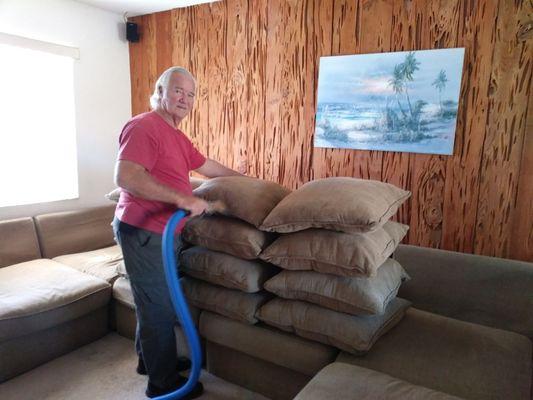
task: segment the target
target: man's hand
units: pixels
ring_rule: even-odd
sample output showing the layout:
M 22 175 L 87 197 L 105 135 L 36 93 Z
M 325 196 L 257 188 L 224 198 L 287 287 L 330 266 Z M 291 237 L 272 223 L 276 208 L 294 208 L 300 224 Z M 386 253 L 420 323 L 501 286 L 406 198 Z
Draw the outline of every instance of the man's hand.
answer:
M 190 212 L 191 217 L 197 216 L 202 214 L 208 209 L 209 205 L 206 201 L 197 197 L 191 196 L 184 196 L 177 205 L 178 207 L 186 210 Z

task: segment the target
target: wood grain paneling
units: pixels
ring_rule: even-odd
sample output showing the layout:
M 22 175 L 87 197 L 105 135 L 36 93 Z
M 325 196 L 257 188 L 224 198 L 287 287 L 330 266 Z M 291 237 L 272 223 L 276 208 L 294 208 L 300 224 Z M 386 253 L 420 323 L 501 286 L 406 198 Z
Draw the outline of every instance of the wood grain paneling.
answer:
M 189 8 L 188 20 L 188 24 L 191 28 L 190 33 L 191 52 L 189 55 L 189 68 L 191 72 L 195 77 L 197 82 L 195 105 L 189 118 L 191 122 L 190 128 L 187 132 L 193 143 L 204 155 L 209 156 L 209 106 L 208 95 L 209 81 L 208 68 L 209 64 L 208 43 L 208 37 L 207 33 L 210 15 L 207 7 Z
M 442 248 L 456 251 L 473 252 L 475 223 L 478 210 L 477 204 L 479 189 L 481 160 L 484 139 L 487 127 L 488 91 L 493 54 L 494 30 L 497 18 L 497 1 L 491 0 L 461 1 L 462 4 L 458 45 L 465 48 L 465 56 L 454 151 L 453 157 L 448 157 L 446 172 L 446 182 L 444 203 L 443 234 Z
M 533 230 L 531 222 L 533 221 L 533 128 L 533 98 L 530 94 L 527 114 L 526 129 L 520 169 L 520 175 L 517 193 L 517 202 L 512 225 L 513 239 L 510 244 L 510 249 L 509 258 L 525 260 L 533 260 Z M 518 237 L 521 240 L 513 240 Z
M 323 56 L 330 56 L 332 53 L 332 37 L 334 0 L 326 0 L 320 2 L 315 8 L 313 22 L 316 47 L 316 55 L 314 79 L 315 94 L 314 95 L 314 108 L 313 113 L 316 112 L 317 95 L 316 90 L 318 80 L 319 68 L 319 59 Z M 333 167 L 333 162 L 335 154 L 333 149 L 319 148 L 313 148 L 313 154 L 311 174 L 311 179 L 317 179 L 324 178 L 336 173 Z
M 142 42 L 130 44 L 133 114 L 149 110 L 148 99 L 158 74 L 171 65 L 185 65 L 198 79 L 198 94 L 195 109 L 181 126 L 203 153 L 227 165 L 257 177 L 275 181 L 294 189 L 311 179 L 332 176 L 349 176 L 386 181 L 414 192 L 395 218 L 411 227 L 407 243 L 460 251 L 530 260 L 533 256 L 533 225 L 532 182 L 533 155 L 531 90 L 532 58 L 532 39 L 518 35 L 533 17 L 530 2 L 514 0 L 228 0 L 134 18 L 141 28 Z M 454 152 L 452 156 L 354 150 L 313 148 L 319 60 L 321 56 L 429 49 L 466 47 Z
M 531 9 L 526 10 L 526 2 L 500 0 L 489 91 L 488 120 L 484 142 L 475 237 L 475 252 L 496 256 L 508 257 L 511 241 L 516 240 L 513 236 L 513 219 L 515 211 L 521 160 L 525 134 L 527 109 L 531 83 L 533 46 L 527 42 L 518 40 L 518 31 L 532 18 Z
M 415 154 L 410 158 L 411 189 L 413 195 L 411 201 L 411 211 L 409 243 L 430 247 L 441 248 L 443 220 L 444 199 L 447 156 Z M 435 0 L 430 1 L 418 0 L 414 2 L 415 25 L 418 29 L 415 31 L 414 50 L 433 48 L 452 48 L 457 47 L 457 40 L 459 25 L 460 5 L 462 1 L 452 0 L 444 2 Z
M 248 63 L 247 68 L 248 72 L 247 77 L 247 97 L 248 101 L 247 110 L 247 122 L 248 130 L 247 135 L 246 162 L 247 172 L 250 176 L 265 179 L 265 129 L 266 131 L 265 116 L 266 77 L 265 68 L 265 63 L 267 51 L 267 2 L 249 1 L 247 24 L 247 59 Z
M 360 42 L 360 20 L 359 3 L 348 0 L 330 2 L 325 5 L 328 9 L 332 7 L 331 18 L 326 12 L 321 20 L 328 19 L 326 23 L 332 30 L 328 32 L 331 36 L 329 42 L 323 42 L 328 48 L 324 47 L 322 56 L 349 54 L 353 54 L 357 52 L 357 47 Z M 351 176 L 354 168 L 354 151 L 345 149 L 327 149 L 327 148 L 315 153 L 319 161 L 315 163 L 316 167 L 315 175 L 318 177 L 341 176 Z M 325 159 L 325 163 L 320 162 L 321 157 Z
M 278 60 L 278 66 L 281 73 L 280 80 L 282 90 L 280 100 L 277 104 L 277 111 L 280 121 L 279 131 L 280 143 L 278 182 L 290 188 L 294 188 L 309 180 L 309 148 L 311 147 L 310 138 L 307 134 L 304 112 L 305 108 L 305 97 L 312 94 L 314 90 L 313 82 L 308 80 L 307 71 L 313 69 L 308 64 L 314 56 L 310 57 L 307 55 L 314 50 L 308 46 L 308 38 L 313 36 L 313 27 L 307 24 L 308 7 L 313 7 L 313 0 L 301 0 L 299 1 L 285 1 L 282 7 L 283 11 L 279 23 L 279 32 L 282 43 L 282 55 Z M 269 40 L 268 47 L 277 45 Z
M 208 100 L 208 129 L 209 157 L 227 165 L 229 164 L 228 142 L 228 137 L 227 106 L 226 99 L 228 75 L 228 69 L 226 60 L 227 10 L 225 2 L 217 2 L 209 4 L 209 18 L 207 35 L 208 37 L 208 88 L 207 92 Z

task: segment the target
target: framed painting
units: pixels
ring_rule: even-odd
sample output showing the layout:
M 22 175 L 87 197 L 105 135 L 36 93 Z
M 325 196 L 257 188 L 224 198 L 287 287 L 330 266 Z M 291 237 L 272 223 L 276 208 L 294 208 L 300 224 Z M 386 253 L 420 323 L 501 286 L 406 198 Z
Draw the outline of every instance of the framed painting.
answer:
M 464 48 L 356 55 L 321 57 L 320 61 L 314 143 L 315 147 L 344 148 L 452 155 L 453 151 L 464 55 Z

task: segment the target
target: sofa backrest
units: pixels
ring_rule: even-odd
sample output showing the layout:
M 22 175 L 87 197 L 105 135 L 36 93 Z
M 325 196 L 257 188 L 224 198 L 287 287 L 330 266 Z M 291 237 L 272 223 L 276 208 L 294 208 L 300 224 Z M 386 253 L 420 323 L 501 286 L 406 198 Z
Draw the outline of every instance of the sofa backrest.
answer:
M 114 245 L 113 233 L 111 225 L 114 213 L 115 205 L 110 205 L 79 210 L 46 214 L 41 215 L 34 217 L 34 219 L 42 255 L 45 258 L 52 258 L 60 255 L 76 253 L 93 250 Z
M 401 286 L 398 296 L 413 301 L 413 307 L 464 321 L 516 332 L 533 339 L 533 263 L 426 248 L 407 245 L 400 245 L 393 256 L 404 268 L 412 279 Z
M 23 262 L 41 258 L 41 254 L 35 227 L 32 217 L 24 218 L 10 220 L 0 221 L 0 268 L 11 265 Z

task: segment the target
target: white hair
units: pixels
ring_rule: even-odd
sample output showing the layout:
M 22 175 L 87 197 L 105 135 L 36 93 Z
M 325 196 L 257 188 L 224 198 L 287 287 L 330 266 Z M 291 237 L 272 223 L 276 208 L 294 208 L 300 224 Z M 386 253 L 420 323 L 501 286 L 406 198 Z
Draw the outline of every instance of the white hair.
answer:
M 170 68 L 163 72 L 156 82 L 155 85 L 154 91 L 150 98 L 150 104 L 153 109 L 157 108 L 160 104 L 161 98 L 161 91 L 163 88 L 167 88 L 171 77 L 173 73 L 179 73 L 191 78 L 196 88 L 196 80 L 192 74 L 186 69 L 179 66 L 175 66 Z

